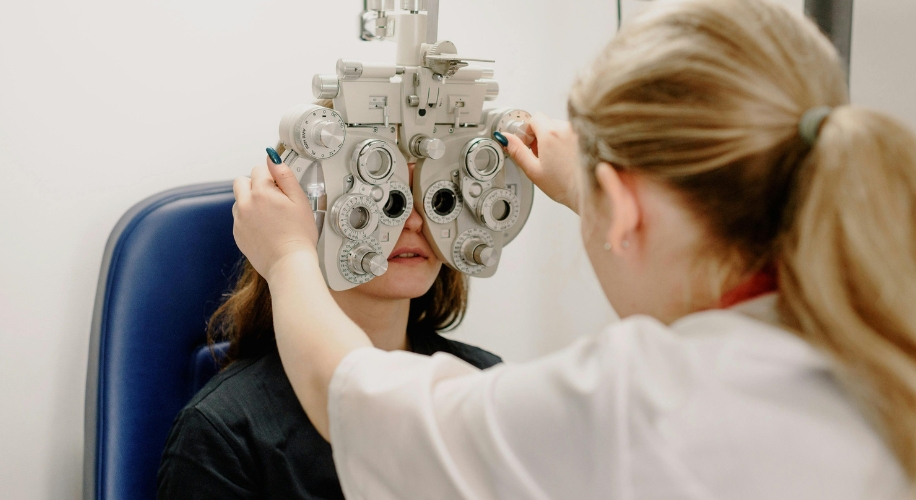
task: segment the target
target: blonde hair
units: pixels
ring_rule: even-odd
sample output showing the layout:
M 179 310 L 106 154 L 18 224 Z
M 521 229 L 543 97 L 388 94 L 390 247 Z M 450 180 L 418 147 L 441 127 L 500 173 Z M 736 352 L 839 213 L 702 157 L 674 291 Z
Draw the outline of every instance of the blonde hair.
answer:
M 798 335 L 834 357 L 838 376 L 875 421 L 911 479 L 916 480 L 916 137 L 906 127 L 879 112 L 848 106 L 847 88 L 837 53 L 813 23 L 776 4 L 760 0 L 683 0 L 659 5 L 626 25 L 572 90 L 568 109 L 590 174 L 600 161 L 654 178 L 670 187 L 709 232 L 709 254 L 719 255 L 719 265 L 735 275 L 746 275 L 775 262 L 778 270 L 782 313 Z M 821 105 L 834 107 L 813 147 L 800 137 L 798 127 L 804 112 Z

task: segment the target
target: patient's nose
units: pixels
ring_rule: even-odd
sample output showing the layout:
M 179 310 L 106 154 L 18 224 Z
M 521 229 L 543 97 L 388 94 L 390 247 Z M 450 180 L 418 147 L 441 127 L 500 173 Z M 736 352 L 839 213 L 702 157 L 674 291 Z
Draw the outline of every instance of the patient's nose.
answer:
M 405 230 L 420 233 L 422 229 L 423 223 L 423 219 L 419 212 L 419 207 L 414 206 L 410 214 L 405 223 Z

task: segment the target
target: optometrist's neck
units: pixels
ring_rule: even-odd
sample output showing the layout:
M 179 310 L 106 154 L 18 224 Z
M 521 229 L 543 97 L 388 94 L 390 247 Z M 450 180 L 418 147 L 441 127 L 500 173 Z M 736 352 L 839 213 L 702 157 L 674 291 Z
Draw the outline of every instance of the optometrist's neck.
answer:
M 332 296 L 345 314 L 359 326 L 368 336 L 375 347 L 386 351 L 399 350 L 407 350 L 408 346 L 406 331 L 410 306 L 410 299 L 387 299 L 369 296 L 355 289 L 343 291 L 331 291 Z

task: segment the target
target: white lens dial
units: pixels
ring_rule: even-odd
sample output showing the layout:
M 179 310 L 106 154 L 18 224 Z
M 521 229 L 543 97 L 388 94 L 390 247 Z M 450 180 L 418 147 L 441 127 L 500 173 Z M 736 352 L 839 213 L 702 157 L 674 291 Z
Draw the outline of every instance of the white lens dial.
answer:
M 338 234 L 352 240 L 366 240 L 377 228 L 381 214 L 376 202 L 368 196 L 356 194 L 346 194 L 337 200 L 331 210 L 331 218 L 332 226 Z
M 462 152 L 462 163 L 468 175 L 480 181 L 488 181 L 494 178 L 503 167 L 504 157 L 501 146 L 495 141 L 485 138 L 477 138 L 467 143 Z
M 515 109 L 510 109 L 501 113 L 495 124 L 493 132 L 497 131 L 504 134 L 513 134 L 520 138 L 526 146 L 530 146 L 536 138 L 533 131 L 530 126 L 531 116 L 527 111 Z
M 441 224 L 449 223 L 457 218 L 461 212 L 463 204 L 461 195 L 456 184 L 450 181 L 443 180 L 434 183 L 428 188 L 424 197 L 424 208 L 428 218 L 434 222 Z
M 378 185 L 387 182 L 394 173 L 397 165 L 397 157 L 392 147 L 384 140 L 371 139 L 362 142 L 355 148 L 351 160 L 351 169 L 363 182 L 373 185 Z
M 462 272 L 469 275 L 479 274 L 489 267 L 497 265 L 499 260 L 499 251 L 490 233 L 484 229 L 474 228 L 466 231 L 457 238 L 452 246 L 452 258 L 457 268 Z
M 478 220 L 492 230 L 497 232 L 504 231 L 514 226 L 518 220 L 520 212 L 520 204 L 518 198 L 510 190 L 501 188 L 493 188 L 484 193 L 477 205 L 477 214 Z
M 385 225 L 390 226 L 397 226 L 403 224 L 410 215 L 413 209 L 413 196 L 409 186 L 397 181 L 391 181 L 389 184 L 389 190 L 388 199 L 382 204 L 380 222 Z
M 346 138 L 346 125 L 340 116 L 336 111 L 316 105 L 303 105 L 292 109 L 286 113 L 281 121 L 280 132 L 281 142 L 300 155 L 318 160 L 331 158 L 341 150 Z
M 365 283 L 378 276 L 372 272 L 374 270 L 382 274 L 387 270 L 387 259 L 384 259 L 384 254 L 380 244 L 375 238 L 368 238 L 362 241 L 348 240 L 341 248 L 338 255 L 338 268 L 342 276 L 348 281 L 357 285 Z

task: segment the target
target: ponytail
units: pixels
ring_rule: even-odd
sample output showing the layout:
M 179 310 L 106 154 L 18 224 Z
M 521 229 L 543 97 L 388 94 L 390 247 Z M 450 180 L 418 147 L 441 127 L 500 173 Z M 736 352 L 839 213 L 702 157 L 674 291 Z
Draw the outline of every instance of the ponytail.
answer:
M 812 22 L 772 2 L 757 0 L 683 0 L 663 3 L 627 24 L 573 87 L 569 101 L 570 120 L 579 137 L 581 156 L 594 184 L 594 167 L 602 162 L 655 179 L 673 190 L 705 231 L 701 258 L 711 261 L 710 287 L 723 284 L 722 274 L 737 280 L 775 262 L 780 272 L 781 310 L 791 330 L 835 359 L 836 375 L 877 425 L 916 486 L 916 138 L 905 126 L 878 113 L 848 106 L 847 84 L 835 49 Z M 825 113 L 805 113 L 824 105 L 834 109 L 822 122 Z
M 876 112 L 848 106 L 835 110 L 823 125 L 818 140 L 799 170 L 789 224 L 781 242 L 778 259 L 783 307 L 801 337 L 833 355 L 843 373 L 841 378 L 879 425 L 911 479 L 916 477 L 916 138 L 905 126 Z

